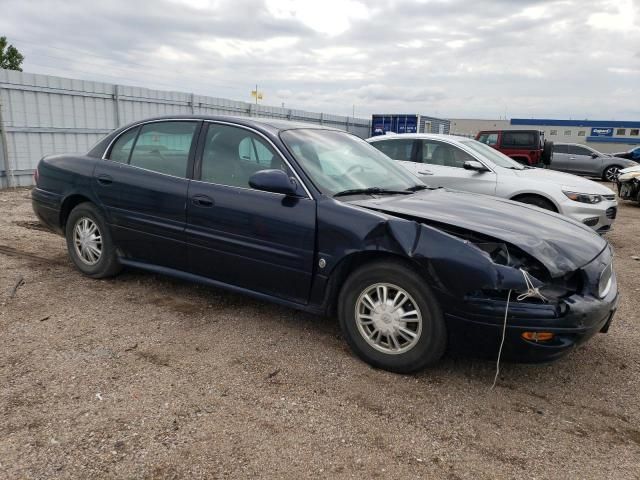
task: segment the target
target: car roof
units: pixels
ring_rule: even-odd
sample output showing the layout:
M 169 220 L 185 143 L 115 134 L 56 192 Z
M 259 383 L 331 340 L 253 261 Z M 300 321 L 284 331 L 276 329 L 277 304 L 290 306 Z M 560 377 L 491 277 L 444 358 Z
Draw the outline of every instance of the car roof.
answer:
M 473 138 L 455 135 L 446 134 L 424 133 L 405 133 L 401 134 L 397 134 L 371 137 L 366 140 L 372 142 L 384 140 L 401 139 L 407 138 L 412 139 L 426 139 L 458 141 L 467 140 L 473 140 Z
M 224 121 L 255 128 L 270 130 L 274 133 L 286 130 L 306 128 L 311 128 L 327 130 L 344 131 L 333 127 L 285 119 L 259 118 L 246 116 L 208 115 L 189 115 L 175 114 L 142 119 L 128 124 L 125 129 L 132 125 L 164 120 L 178 119 L 183 120 L 187 119 L 217 121 Z

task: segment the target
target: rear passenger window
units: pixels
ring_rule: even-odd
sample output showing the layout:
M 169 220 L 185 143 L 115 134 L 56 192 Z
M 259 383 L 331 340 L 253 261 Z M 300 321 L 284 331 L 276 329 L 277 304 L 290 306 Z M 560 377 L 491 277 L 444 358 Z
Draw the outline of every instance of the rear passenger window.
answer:
M 556 153 L 563 154 L 567 154 L 568 152 L 568 145 L 564 144 L 554 144 L 553 148 L 553 152 Z
M 139 126 L 128 131 L 120 136 L 113 146 L 110 153 L 109 159 L 116 162 L 123 163 L 128 163 L 130 154 L 139 129 Z
M 147 124 L 142 126 L 131 155 L 130 165 L 149 170 L 178 177 L 186 177 L 188 158 L 198 122 L 174 122 L 158 122 Z
M 413 161 L 412 154 L 414 141 L 407 139 L 397 139 L 393 140 L 372 142 L 372 145 L 379 150 L 392 159 L 403 161 Z
M 502 146 L 507 147 L 512 147 L 516 148 L 521 147 L 527 147 L 536 146 L 535 136 L 533 132 L 504 132 L 502 139 Z

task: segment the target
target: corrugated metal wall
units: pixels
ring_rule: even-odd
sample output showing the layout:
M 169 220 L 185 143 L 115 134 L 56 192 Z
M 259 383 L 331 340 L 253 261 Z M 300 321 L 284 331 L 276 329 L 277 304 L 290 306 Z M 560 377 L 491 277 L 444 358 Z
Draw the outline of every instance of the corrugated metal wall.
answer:
M 18 72 L 0 69 L 0 187 L 32 185 L 32 172 L 40 158 L 46 154 L 85 152 L 104 135 L 118 127 L 140 119 L 167 114 L 235 115 L 287 119 L 327 125 L 349 131 L 363 138 L 369 137 L 371 120 L 273 107 L 181 92 L 174 92 Z

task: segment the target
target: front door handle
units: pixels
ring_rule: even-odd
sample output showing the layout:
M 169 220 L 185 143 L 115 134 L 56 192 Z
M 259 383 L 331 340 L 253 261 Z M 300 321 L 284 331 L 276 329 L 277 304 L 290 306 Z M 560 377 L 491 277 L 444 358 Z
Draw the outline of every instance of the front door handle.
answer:
M 423 170 L 416 172 L 421 175 L 432 175 L 434 174 L 430 171 L 426 170 Z
M 208 207 L 212 207 L 214 204 L 214 200 L 209 197 L 205 195 L 196 195 L 192 197 L 191 201 L 193 205 L 206 208 Z
M 108 175 L 104 174 L 101 174 L 97 176 L 97 182 L 102 185 L 111 185 L 113 181 L 112 177 Z

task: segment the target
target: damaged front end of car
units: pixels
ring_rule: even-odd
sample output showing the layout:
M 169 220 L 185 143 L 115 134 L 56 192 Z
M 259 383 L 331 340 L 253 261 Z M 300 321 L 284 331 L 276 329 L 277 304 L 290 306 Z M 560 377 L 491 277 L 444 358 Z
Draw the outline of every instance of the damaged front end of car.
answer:
M 640 202 L 640 167 L 632 167 L 620 171 L 617 181 L 618 194 L 621 199 Z
M 548 268 L 550 252 L 546 252 L 546 265 L 530 253 L 511 243 L 466 230 L 445 225 L 434 225 L 424 221 L 420 223 L 425 230 L 437 229 L 459 241 L 457 248 L 450 248 L 447 263 L 432 255 L 432 249 L 424 248 L 430 253 L 419 260 L 426 266 L 441 301 L 451 336 L 451 346 L 466 351 L 471 350 L 495 357 L 506 321 L 504 356 L 513 360 L 534 362 L 548 361 L 561 356 L 599 331 L 607 332 L 617 305 L 617 285 L 612 267 L 613 253 L 608 245 L 593 260 L 576 268 Z M 422 249 L 417 249 L 415 257 L 420 258 Z

